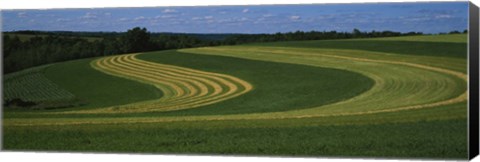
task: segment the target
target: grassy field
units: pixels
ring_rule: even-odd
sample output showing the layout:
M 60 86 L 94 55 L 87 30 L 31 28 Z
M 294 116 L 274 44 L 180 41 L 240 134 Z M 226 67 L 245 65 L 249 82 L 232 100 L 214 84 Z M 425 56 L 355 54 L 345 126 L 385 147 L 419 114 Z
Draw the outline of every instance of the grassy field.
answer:
M 3 79 L 4 87 L 4 102 L 12 102 L 9 104 L 6 103 L 5 107 L 8 109 L 22 109 L 29 102 L 34 105 L 28 107 L 34 109 L 50 108 L 67 107 L 72 107 L 77 106 L 83 104 L 73 94 L 57 85 L 45 76 L 44 73 L 45 69 L 49 66 L 41 66 L 39 67 L 33 68 L 19 72 L 5 75 Z
M 44 76 L 59 86 L 87 102 L 86 105 L 66 109 L 44 110 L 4 110 L 4 150 L 39 150 L 62 151 L 169 153 L 192 154 L 283 155 L 307 156 L 404 157 L 462 159 L 467 159 L 466 88 L 466 35 L 442 35 L 348 40 L 284 42 L 187 49 L 115 56 L 66 62 L 52 65 L 45 69 Z
M 449 35 L 427 36 L 394 37 L 381 38 L 365 39 L 334 40 L 310 41 L 296 41 L 286 42 L 264 43 L 258 45 L 262 46 L 285 47 L 319 48 L 342 49 L 364 50 L 368 51 L 383 52 L 393 54 L 425 56 L 466 58 L 467 48 L 466 39 L 467 41 L 467 35 L 463 34 L 457 35 Z
M 226 154 L 239 155 L 264 155 L 277 156 L 281 155 L 310 156 L 354 156 L 407 157 L 459 158 L 466 157 L 466 138 L 458 138 L 466 134 L 466 127 L 464 127 L 464 120 L 454 120 L 450 121 L 441 121 L 374 125 L 311 126 L 291 126 L 255 127 L 255 122 L 247 122 L 252 125 L 243 127 L 217 126 L 220 122 L 184 123 L 175 123 L 171 126 L 162 126 L 158 124 L 90 125 L 54 126 L 43 126 L 26 129 L 14 127 L 7 127 L 4 132 L 12 132 L 5 135 L 5 145 L 12 149 L 20 150 L 57 151 L 89 152 L 96 151 L 104 152 L 151 153 L 210 154 L 222 155 Z M 243 122 L 232 122 L 231 124 L 239 123 L 246 124 Z M 273 124 L 278 121 L 269 121 Z

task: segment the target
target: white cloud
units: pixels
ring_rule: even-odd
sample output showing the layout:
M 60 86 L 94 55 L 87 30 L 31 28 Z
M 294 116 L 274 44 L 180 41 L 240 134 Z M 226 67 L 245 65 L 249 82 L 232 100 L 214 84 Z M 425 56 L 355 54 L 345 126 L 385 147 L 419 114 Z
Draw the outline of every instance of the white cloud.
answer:
M 27 13 L 25 12 L 20 12 L 17 14 L 17 18 L 18 17 L 22 18 L 27 17 Z
M 165 9 L 161 12 L 166 13 L 173 13 L 178 12 L 174 9 Z
M 93 13 L 89 12 L 88 12 L 83 16 L 80 18 L 87 19 L 96 19 L 97 17 L 97 15 Z
M 258 19 L 254 21 L 254 24 L 257 24 L 265 22 L 266 18 L 265 20 L 265 17 L 260 17 L 262 18 L 258 18 Z
M 451 18 L 454 16 L 445 14 L 443 15 L 436 15 L 435 18 L 438 19 L 444 19 Z
M 335 15 L 331 14 L 327 15 L 320 15 L 316 18 L 321 20 L 326 19 L 332 19 L 336 17 Z
M 425 17 L 420 17 L 416 18 L 411 18 L 405 20 L 407 21 L 427 21 L 431 20 L 431 18 Z
M 290 19 L 293 20 L 297 20 L 301 19 L 301 17 L 299 16 L 294 15 L 296 16 L 290 16 Z
M 185 22 L 181 21 L 169 21 L 169 24 L 172 25 L 177 25 L 182 24 Z
M 245 13 L 249 12 L 249 9 L 245 9 L 241 12 Z
M 192 17 L 191 20 L 201 20 L 203 18 L 199 17 Z
M 204 19 L 213 19 L 213 16 L 205 16 Z
M 270 14 L 265 14 L 261 16 L 265 17 L 272 17 L 274 15 Z
M 126 18 L 120 18 L 119 21 L 128 21 L 130 19 Z
M 156 19 L 164 19 L 176 17 L 173 15 L 159 15 L 154 18 Z
M 137 17 L 133 20 L 137 21 L 144 20 L 146 18 L 142 16 L 138 16 L 140 17 Z
M 207 23 L 210 24 L 214 23 L 216 21 L 212 20 L 208 20 Z
M 70 21 L 70 19 L 60 18 L 56 19 L 57 22 L 63 22 Z

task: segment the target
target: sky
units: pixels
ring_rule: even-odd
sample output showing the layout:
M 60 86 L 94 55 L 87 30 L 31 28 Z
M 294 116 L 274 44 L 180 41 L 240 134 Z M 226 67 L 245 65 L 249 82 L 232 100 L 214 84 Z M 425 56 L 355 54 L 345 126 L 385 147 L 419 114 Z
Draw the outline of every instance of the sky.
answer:
M 415 3 L 378 3 L 334 4 L 273 5 L 227 6 L 172 7 L 117 8 L 66 9 L 8 10 L 2 10 L 2 31 L 29 30 L 58 31 L 111 31 L 122 32 L 135 27 L 145 27 L 151 32 L 200 33 L 265 33 L 288 32 L 300 30 L 305 31 L 351 31 L 356 28 L 362 31 L 382 31 L 386 30 L 402 32 L 416 31 L 414 32 L 432 33 L 447 32 L 455 30 L 462 31 L 467 29 L 468 17 L 468 2 L 419 2 Z

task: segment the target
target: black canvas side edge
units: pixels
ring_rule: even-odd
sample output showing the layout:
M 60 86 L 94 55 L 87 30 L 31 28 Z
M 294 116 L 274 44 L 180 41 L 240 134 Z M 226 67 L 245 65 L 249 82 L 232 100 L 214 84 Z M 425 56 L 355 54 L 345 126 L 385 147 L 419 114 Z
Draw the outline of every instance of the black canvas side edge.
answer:
M 469 155 L 469 159 L 473 159 L 475 157 L 479 154 L 479 9 L 476 5 L 469 1 L 469 31 L 468 29 L 469 37 L 468 47 L 469 55 L 469 90 L 469 104 L 468 117 L 469 127 L 468 131 Z
M 2 25 L 0 25 L 0 31 L 1 29 L 0 36 L 0 73 L 1 71 L 0 78 L 0 97 L 2 98 L 0 101 L 0 152 L 2 151 L 4 147 L 3 143 L 4 143 L 3 139 L 4 135 L 4 130 L 3 121 L 4 117 L 3 96 L 3 79 L 4 75 L 3 70 L 3 55 L 4 57 L 3 48 L 3 34 Z M 3 19 L 3 15 L 1 12 L 0 14 L 0 24 L 2 24 Z

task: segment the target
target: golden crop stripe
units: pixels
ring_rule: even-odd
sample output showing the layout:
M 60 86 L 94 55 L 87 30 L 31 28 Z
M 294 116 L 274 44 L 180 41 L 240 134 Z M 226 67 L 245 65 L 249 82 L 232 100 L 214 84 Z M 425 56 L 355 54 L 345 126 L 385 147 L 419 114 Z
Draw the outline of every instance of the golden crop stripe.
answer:
M 167 81 L 162 81 L 162 78 L 159 78 L 155 76 L 149 76 L 142 73 L 137 72 L 133 71 L 129 71 L 121 67 L 116 66 L 112 66 L 112 63 L 115 64 L 112 58 L 108 58 L 106 59 L 102 59 L 97 62 L 98 66 L 99 67 L 104 69 L 102 70 L 109 69 L 110 69 L 109 73 L 115 73 L 115 75 L 119 75 L 119 71 L 122 72 L 128 71 L 128 73 L 132 76 L 136 77 L 136 79 L 147 81 L 148 84 L 152 84 L 148 82 L 158 83 L 169 86 L 171 88 L 165 88 L 161 89 L 162 91 L 166 89 L 168 90 L 166 91 L 173 91 L 169 94 L 173 94 L 175 96 L 165 96 L 159 99 L 160 100 L 171 100 L 171 99 L 176 97 L 183 96 L 184 92 L 182 88 L 174 84 Z M 111 110 L 114 109 L 118 108 L 118 106 L 111 106 L 113 107 L 102 108 L 94 110 L 87 110 L 81 111 L 83 110 L 68 112 L 65 113 L 91 113 L 99 111 L 105 111 L 105 109 Z M 126 105 L 122 107 L 131 107 L 130 105 Z M 158 85 L 155 87 L 164 87 L 162 86 L 158 86 Z M 145 102 L 148 103 L 152 101 L 150 101 Z M 133 79 L 128 77 L 127 77 L 129 79 Z
M 177 73 L 173 73 L 166 70 L 160 70 L 160 68 L 148 68 L 143 65 L 133 61 L 130 58 L 126 57 L 122 57 L 122 62 L 129 65 L 133 66 L 139 69 L 146 70 L 153 72 L 162 73 L 159 75 L 161 75 L 167 78 L 178 79 L 184 81 L 189 82 L 194 85 L 194 86 L 200 90 L 200 94 L 196 95 L 199 96 L 211 95 L 212 93 L 208 94 L 210 88 L 214 89 L 215 92 L 212 94 L 217 94 L 221 92 L 216 90 L 215 91 L 215 87 L 221 87 L 219 84 L 209 80 L 202 78 L 190 77 L 186 75 L 178 75 Z M 222 88 L 218 88 L 219 90 Z
M 222 99 L 220 98 L 224 96 L 219 96 L 221 97 L 217 97 L 209 100 L 218 99 Z M 214 101 L 212 102 L 203 103 L 202 105 L 216 102 L 218 101 Z M 236 87 L 235 85 L 235 87 L 229 86 L 232 87 L 232 90 L 237 88 Z M 200 102 L 193 102 L 193 104 L 197 104 Z M 179 106 L 174 106 L 174 108 L 177 107 L 175 108 L 181 107 Z M 187 104 L 186 106 L 189 106 L 192 104 L 188 105 Z M 180 105 L 184 107 L 185 105 L 184 105 Z M 230 91 L 233 92 L 234 92 L 234 91 Z M 143 105 L 146 106 L 148 105 Z M 229 95 L 228 93 L 227 95 Z M 236 94 L 235 96 L 237 96 Z M 204 100 L 203 102 L 205 102 Z
M 311 56 L 309 57 L 322 56 L 351 60 L 353 60 L 365 62 L 370 62 L 383 63 L 392 64 L 403 65 L 420 68 L 435 71 L 452 75 L 459 77 L 457 78 L 462 78 L 463 80 L 467 80 L 467 75 L 463 73 L 450 70 L 442 68 L 429 66 L 420 64 L 405 62 L 397 61 L 381 60 L 362 58 L 351 57 L 326 54 L 318 53 L 312 53 L 296 51 L 282 51 L 262 50 L 257 48 L 257 49 L 252 50 L 246 49 L 242 49 L 242 51 L 252 51 L 265 52 L 279 54 L 292 55 Z M 213 50 L 218 50 L 216 49 L 207 47 L 204 49 Z M 283 49 L 280 47 L 276 47 L 281 49 Z M 236 49 L 235 49 L 236 51 L 241 51 Z
M 214 92 L 209 94 L 209 96 L 212 95 L 216 95 L 222 92 L 224 90 L 223 89 L 220 84 L 214 81 L 209 80 L 208 78 L 204 78 L 186 75 L 184 75 L 177 73 L 171 72 L 166 69 L 162 67 L 153 67 L 149 68 L 145 67 L 144 66 L 143 64 L 135 63 L 131 60 L 132 64 L 130 65 L 135 65 L 136 68 L 146 70 L 164 73 L 166 75 L 165 76 L 178 78 L 182 78 L 183 80 L 188 81 L 194 82 L 201 87 L 205 94 L 208 94 L 208 87 L 213 87 L 211 88 L 215 91 Z M 203 96 L 205 95 L 201 95 L 199 96 Z
M 234 84 L 238 81 L 234 79 L 229 79 L 232 81 L 230 81 L 226 78 L 221 77 L 217 76 L 214 74 L 210 75 L 209 73 L 200 74 L 196 74 L 189 72 L 187 72 L 187 74 L 189 73 L 194 76 L 196 75 L 198 76 L 202 76 L 210 79 L 219 82 L 225 86 L 227 86 L 229 90 L 228 89 L 228 93 L 233 93 L 238 89 L 237 85 L 242 85 L 243 87 L 242 83 Z M 176 72 L 180 73 L 180 74 L 184 72 L 182 68 L 178 68 L 181 70 L 177 70 L 173 68 L 171 70 L 170 68 L 172 67 L 164 66 L 166 67 L 170 70 Z M 141 61 L 141 65 L 142 64 L 144 64 L 148 66 L 150 63 L 145 62 L 147 61 Z M 137 60 L 140 62 L 137 58 L 136 62 Z
M 124 75 L 126 74 L 130 74 L 131 72 L 135 72 L 139 74 L 142 74 L 155 80 L 167 82 L 171 84 L 176 85 L 183 90 L 183 91 L 182 95 L 169 99 L 169 101 L 173 100 L 177 100 L 191 97 L 191 93 L 189 93 L 197 90 L 191 85 L 187 82 L 176 79 L 169 78 L 164 75 L 162 75 L 158 73 L 154 73 L 151 69 L 141 70 L 140 68 L 129 65 L 121 62 L 117 62 L 113 65 L 129 71 L 118 71 Z M 153 84 L 163 84 L 158 82 L 157 82 L 153 82 Z M 121 57 L 115 57 L 115 60 L 117 60 Z
M 231 90 L 226 94 L 222 95 L 222 96 L 226 96 L 232 94 L 237 91 L 238 87 L 236 86 L 240 83 L 236 84 L 232 84 L 231 82 L 222 82 L 225 84 L 231 84 Z M 143 63 L 141 64 L 136 64 L 139 65 L 144 65 Z M 158 70 L 161 68 L 154 68 Z M 248 90 L 247 88 L 243 87 L 243 88 Z M 220 96 L 218 97 L 219 99 L 220 97 Z M 170 69 L 165 69 L 168 70 Z M 222 80 L 225 81 L 227 80 Z M 214 97 L 213 99 L 215 99 Z
M 177 84 L 181 87 L 185 87 L 186 89 L 186 94 L 182 96 L 174 99 L 190 98 L 189 97 L 197 95 L 198 91 L 196 87 L 195 86 L 191 84 L 191 82 L 181 78 L 171 77 L 167 75 L 165 75 L 160 72 L 155 72 L 154 73 L 152 69 L 142 69 L 141 67 L 133 65 L 129 63 L 122 60 L 120 60 L 124 57 L 116 57 L 116 61 L 115 66 L 118 66 L 128 70 L 135 71 L 141 73 L 148 74 L 152 76 L 156 76 L 157 79 L 158 77 L 162 78 L 162 80 Z
M 96 68 L 106 73 L 131 79 L 142 81 L 148 84 L 152 84 L 164 91 L 168 91 L 173 95 L 167 99 L 162 98 L 157 100 L 135 103 L 92 110 L 78 111 L 77 112 L 91 113 L 112 112 L 133 112 L 162 111 L 173 110 L 196 107 L 215 103 L 238 96 L 247 92 L 252 89 L 250 84 L 240 79 L 226 75 L 199 71 L 191 69 L 172 66 L 163 66 L 163 64 L 158 64 L 140 60 L 134 58 L 135 54 L 129 54 L 131 55 L 113 56 L 96 60 Z M 213 93 L 208 93 L 208 86 L 212 87 Z M 221 86 L 226 86 L 227 91 Z M 186 88 L 184 92 L 183 88 Z
M 101 61 L 104 63 L 104 70 L 109 70 L 112 72 L 116 72 L 120 75 L 122 75 L 127 72 L 132 76 L 138 79 L 146 80 L 152 83 L 161 84 L 166 85 L 174 90 L 175 97 L 179 97 L 184 95 L 185 93 L 183 89 L 179 86 L 176 84 L 162 78 L 152 75 L 148 75 L 144 73 L 125 69 L 120 66 L 114 64 L 112 59 L 105 59 Z
M 136 70 L 134 70 L 120 64 L 116 63 L 111 63 L 118 67 L 124 70 L 118 71 L 116 71 L 125 74 L 125 73 L 132 74 L 132 73 L 144 75 L 140 77 L 143 79 L 152 78 L 149 80 L 152 80 L 154 84 L 158 84 L 157 80 L 158 81 L 161 80 L 166 82 L 161 82 L 159 83 L 161 84 L 165 84 L 170 85 L 168 86 L 175 85 L 177 81 L 173 80 L 168 80 L 162 77 L 159 77 L 154 74 L 148 75 L 149 74 L 144 71 Z M 163 100 L 166 102 L 180 99 L 190 97 L 185 95 L 185 93 L 181 92 L 180 92 L 179 93 L 183 94 L 179 96 L 178 95 L 174 98 L 171 98 L 167 100 Z M 179 91 L 181 87 L 181 86 L 185 86 L 187 85 L 180 85 L 180 87 L 175 89 L 177 90 L 175 91 Z M 167 84 L 169 83 L 171 83 L 171 84 Z M 110 68 L 112 68 L 111 66 Z
M 247 89 L 252 89 L 253 87 L 251 84 L 241 79 L 231 76 L 223 74 L 218 73 L 214 73 L 202 71 L 197 71 L 193 69 L 191 69 L 175 66 L 169 65 L 165 65 L 161 64 L 165 67 L 172 69 L 180 70 L 184 72 L 193 72 L 197 74 L 195 75 L 202 75 L 200 74 L 211 76 L 219 77 L 227 79 L 238 83 L 243 86 Z M 156 64 L 151 62 L 141 60 L 137 58 L 133 58 L 133 59 L 142 63 L 143 64 L 149 65 Z
M 467 81 L 467 77 L 466 74 L 446 69 L 418 64 L 398 61 L 377 60 L 362 58 L 357 58 L 353 57 L 332 55 L 315 53 L 316 54 L 294 51 L 285 52 L 281 51 L 263 50 L 256 49 L 247 51 L 252 51 L 265 52 L 277 54 L 290 55 L 302 56 L 315 57 L 323 56 L 327 57 L 343 59 L 367 62 L 381 63 L 401 65 L 424 69 L 438 72 L 455 76 L 462 79 L 462 80 Z M 446 100 L 433 103 L 424 104 L 395 108 L 391 109 L 379 110 L 367 112 L 365 114 L 377 113 L 384 112 L 388 112 L 406 110 L 422 108 L 439 106 L 449 104 L 458 103 L 466 100 L 468 91 L 466 91 L 459 96 Z M 349 113 L 343 115 L 348 115 L 364 114 L 361 112 L 357 113 Z M 317 117 L 321 117 L 324 115 L 306 115 L 308 116 Z M 208 50 L 216 50 L 218 49 L 212 48 L 208 48 Z M 243 49 L 240 51 L 246 51 L 248 49 Z M 233 48 L 229 50 L 234 50 Z M 235 51 L 239 51 L 241 50 L 237 50 Z
M 368 91 L 365 93 L 361 95 L 363 95 L 369 93 L 371 94 L 372 91 Z M 357 103 L 355 100 L 356 100 L 356 97 L 353 97 L 355 98 L 348 100 L 351 101 L 355 101 Z M 300 57 L 303 58 L 313 58 L 311 57 Z M 377 85 L 377 83 L 374 87 L 374 88 L 378 88 Z M 246 49 L 241 49 L 241 51 L 244 51 L 248 49 Z M 221 52 L 223 53 L 226 52 L 222 50 Z M 271 50 L 267 51 L 269 52 L 273 51 Z M 312 112 L 309 113 L 312 113 L 313 112 L 314 114 L 313 110 Z M 358 106 L 358 105 L 359 104 L 355 105 Z M 324 107 L 320 108 L 323 109 L 323 108 Z M 246 57 L 249 58 L 251 57 Z M 367 104 L 369 103 L 364 103 Z M 255 56 L 257 56 L 256 54 Z M 370 76 L 369 74 L 368 76 Z M 461 99 L 461 96 L 460 97 Z
M 236 87 L 234 84 L 235 87 L 231 87 L 233 88 L 228 92 L 225 94 L 223 94 L 219 97 L 217 98 L 220 98 L 222 96 L 228 95 L 233 92 L 235 92 L 237 88 Z M 170 101 L 169 103 L 165 103 L 168 105 L 170 105 Z M 191 98 L 187 99 L 190 100 L 190 99 Z M 180 101 L 183 102 L 185 101 Z
M 197 107 L 198 106 L 207 105 L 215 103 L 229 99 L 243 94 L 249 91 L 250 90 L 244 90 L 242 91 L 238 91 L 238 93 L 228 94 L 221 95 L 203 99 L 201 100 L 192 100 L 185 102 L 180 103 L 176 103 L 170 107 L 168 108 L 177 109 L 185 107 L 193 106 Z M 150 105 L 143 105 L 148 108 L 150 107 L 154 107 L 157 105 L 152 104 Z M 168 103 L 169 105 L 171 104 L 169 103 Z M 163 108 L 162 109 L 163 111 Z
M 209 82 L 216 82 L 222 84 L 230 84 L 232 83 L 228 81 L 223 78 L 219 77 L 217 77 L 215 73 L 204 73 L 200 71 L 192 71 L 188 69 L 182 68 L 176 68 L 171 66 L 160 64 L 152 63 L 150 62 L 137 59 L 132 56 L 130 56 L 132 60 L 143 66 L 150 67 L 153 69 L 163 70 L 166 71 L 171 72 L 172 75 L 175 75 L 183 77 L 188 78 L 202 79 L 202 81 Z M 211 79 L 211 81 L 205 80 L 207 79 Z
M 223 80 L 218 79 L 223 83 L 226 84 L 230 84 L 230 86 L 228 86 L 232 89 L 227 93 L 230 94 L 236 91 L 237 88 L 238 90 L 238 86 L 237 85 L 241 83 L 236 84 L 232 84 L 232 83 L 222 79 Z M 156 67 L 152 67 L 156 70 L 158 70 L 162 68 L 163 67 L 158 67 L 158 66 Z M 143 63 L 141 64 L 136 64 L 139 65 L 144 65 Z M 171 70 L 169 69 L 164 69 L 167 70 Z M 164 70 L 163 68 L 162 71 Z
M 155 86 L 165 92 L 163 93 L 167 92 L 166 95 L 159 99 L 160 100 L 167 100 L 171 98 L 171 97 L 175 97 L 175 96 L 178 92 L 179 88 L 173 89 L 174 90 L 170 89 L 173 87 L 167 88 L 162 87 L 164 86 Z M 98 111 L 105 111 L 105 109 L 113 109 L 119 106 L 112 106 L 110 107 L 103 108 L 92 110 L 81 110 L 75 111 L 59 112 L 62 113 L 90 113 Z M 153 82 L 158 81 L 160 80 L 156 80 L 149 77 L 144 77 L 137 75 L 134 76 L 138 77 L 134 80 L 138 80 L 143 82 L 147 81 L 146 83 L 148 83 L 148 81 L 154 81 Z M 102 71 L 105 72 L 107 71 L 103 71 L 106 68 L 111 68 L 107 66 L 109 65 L 104 65 L 100 64 L 103 63 L 107 61 L 105 58 L 105 60 L 101 60 L 97 62 L 96 61 L 97 67 L 97 68 L 101 68 Z M 112 73 L 112 71 L 108 71 L 109 74 L 112 74 L 116 76 L 125 77 L 117 73 L 116 72 Z M 151 99 L 150 101 L 145 101 L 140 103 L 147 103 L 152 102 Z M 170 84 L 167 82 L 163 82 L 159 81 L 163 84 L 167 84 L 166 85 Z M 121 105 L 125 107 L 130 105 L 126 104 L 128 105 Z M 110 67 L 113 68 L 118 68 L 116 67 Z M 176 86 L 174 85 L 169 85 L 170 86 Z M 172 96 L 167 96 L 170 94 Z M 127 79 L 131 79 L 133 78 L 129 78 Z
M 107 74 L 119 77 L 129 79 L 133 79 L 128 77 L 127 77 L 117 72 L 113 72 L 109 70 L 105 70 L 105 69 L 109 69 L 103 65 L 106 60 L 104 59 L 98 59 L 96 60 L 91 62 L 91 66 L 95 69 Z M 157 88 L 161 90 L 164 94 L 163 98 L 166 98 L 174 96 L 175 94 L 172 89 L 164 86 L 153 85 Z M 145 80 L 139 79 L 135 80 L 146 84 L 150 84 L 150 82 Z

